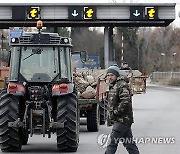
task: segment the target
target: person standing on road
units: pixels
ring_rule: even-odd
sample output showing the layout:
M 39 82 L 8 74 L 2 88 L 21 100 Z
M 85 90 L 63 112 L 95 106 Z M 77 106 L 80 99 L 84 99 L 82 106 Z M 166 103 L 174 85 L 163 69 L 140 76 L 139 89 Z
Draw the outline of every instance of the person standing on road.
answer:
M 110 137 L 110 142 L 106 149 L 105 154 L 115 154 L 119 142 L 122 141 L 124 147 L 125 147 L 129 154 L 139 154 L 139 152 L 138 148 L 133 140 L 131 126 L 133 122 L 132 100 L 131 96 L 132 97 L 130 88 L 127 82 L 125 81 L 123 76 L 120 76 L 119 71 L 119 67 L 115 66 L 110 66 L 107 70 L 107 79 L 109 82 L 108 104 L 108 117 L 107 121 L 108 126 L 113 126 L 112 131 Z

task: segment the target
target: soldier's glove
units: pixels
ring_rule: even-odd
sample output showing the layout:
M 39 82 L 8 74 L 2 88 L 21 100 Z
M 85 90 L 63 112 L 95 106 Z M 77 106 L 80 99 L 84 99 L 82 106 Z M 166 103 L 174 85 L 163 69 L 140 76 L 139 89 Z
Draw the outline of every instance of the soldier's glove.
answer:
M 113 111 L 110 111 L 109 114 L 110 119 L 113 120 L 115 119 L 115 115 Z
M 114 116 L 121 116 L 123 112 L 120 110 L 114 110 L 113 112 Z

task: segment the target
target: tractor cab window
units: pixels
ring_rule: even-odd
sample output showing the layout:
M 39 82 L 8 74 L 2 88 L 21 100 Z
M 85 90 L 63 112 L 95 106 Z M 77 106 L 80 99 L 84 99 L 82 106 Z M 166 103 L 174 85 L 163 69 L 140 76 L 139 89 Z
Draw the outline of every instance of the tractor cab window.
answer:
M 12 48 L 11 52 L 11 56 L 10 71 L 10 76 L 9 80 L 14 81 L 18 81 L 18 76 L 19 62 L 20 51 L 20 47 L 15 47 L 13 48 Z
M 58 48 L 56 47 L 43 47 L 39 46 L 41 47 L 21 47 L 21 53 L 20 72 L 21 74 L 26 80 L 34 82 L 49 82 L 59 74 L 58 55 Z
M 71 79 L 71 75 L 70 77 L 71 73 L 71 68 L 70 70 L 71 66 L 70 61 L 71 63 L 70 58 L 70 48 L 66 47 L 60 47 L 60 63 L 61 67 L 60 72 L 61 70 L 61 77 L 59 78 L 64 78 Z

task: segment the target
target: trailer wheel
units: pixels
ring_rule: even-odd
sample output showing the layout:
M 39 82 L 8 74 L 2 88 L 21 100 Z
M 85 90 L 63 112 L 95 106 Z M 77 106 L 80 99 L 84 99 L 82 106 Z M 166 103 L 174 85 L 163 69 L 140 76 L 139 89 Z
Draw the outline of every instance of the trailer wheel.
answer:
M 12 127 L 8 127 L 8 123 L 16 121 L 19 117 L 19 102 L 15 97 L 15 96 L 7 94 L 6 92 L 2 92 L 0 95 L 0 146 L 2 151 L 5 152 L 17 152 L 21 151 L 22 144 L 21 143 L 20 133 L 19 128 Z
M 89 132 L 97 132 L 99 130 L 100 116 L 99 105 L 97 104 L 93 104 L 92 109 L 87 111 L 87 128 Z
M 104 125 L 106 120 L 105 109 L 104 103 L 102 102 L 101 101 L 100 110 L 100 125 Z
M 79 140 L 79 114 L 78 110 L 77 98 L 76 94 L 73 93 L 68 95 L 58 97 L 57 102 L 57 124 L 64 124 L 64 127 L 62 128 L 57 128 L 57 145 L 58 151 L 75 152 L 77 151 Z

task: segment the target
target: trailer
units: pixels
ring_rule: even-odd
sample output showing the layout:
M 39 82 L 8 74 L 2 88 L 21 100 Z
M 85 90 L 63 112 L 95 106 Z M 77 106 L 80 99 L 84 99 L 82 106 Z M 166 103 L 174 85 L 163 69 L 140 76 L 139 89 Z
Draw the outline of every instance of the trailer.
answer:
M 92 83 L 92 88 L 94 88 L 96 92 L 95 97 L 91 98 L 86 98 L 80 97 L 79 96 L 78 101 L 80 112 L 80 117 L 84 117 L 87 118 L 87 130 L 90 132 L 97 132 L 99 129 L 99 125 L 104 125 L 106 120 L 106 108 L 107 100 L 106 102 L 107 94 L 107 85 L 104 78 L 101 76 L 99 76 L 96 80 L 95 78 L 95 82 L 94 86 Z M 77 72 L 80 73 L 88 75 L 92 75 L 94 71 L 92 70 L 94 69 L 85 69 L 81 68 L 83 69 L 77 69 Z

